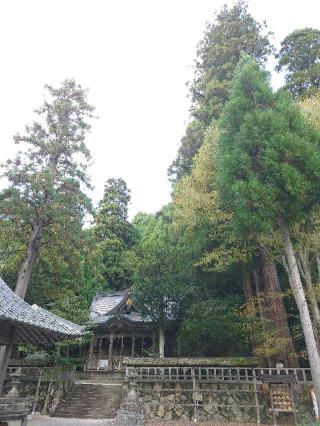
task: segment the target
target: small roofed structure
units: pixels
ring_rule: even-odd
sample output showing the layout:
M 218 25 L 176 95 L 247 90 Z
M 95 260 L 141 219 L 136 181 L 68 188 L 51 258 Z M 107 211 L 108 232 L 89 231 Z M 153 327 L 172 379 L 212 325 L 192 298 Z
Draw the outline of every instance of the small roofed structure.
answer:
M 133 304 L 131 297 L 131 289 L 127 289 L 120 291 L 115 291 L 107 293 L 98 293 L 93 300 L 90 309 L 90 318 L 93 324 L 94 334 L 91 341 L 88 355 L 86 368 L 90 370 L 95 368 L 99 370 L 104 369 L 121 368 L 123 357 L 132 356 L 145 356 L 152 348 L 155 343 L 157 329 L 154 325 L 151 320 L 142 318 L 139 312 Z
M 77 338 L 85 335 L 85 328 L 59 317 L 36 305 L 30 305 L 13 292 L 4 282 L 0 277 L 0 349 L 2 345 L 7 349 L 0 351 L 0 363 L 1 367 L 0 376 L 0 392 L 4 381 L 5 371 L 11 351 L 11 348 L 14 343 L 27 343 L 36 344 L 53 343 L 66 338 Z

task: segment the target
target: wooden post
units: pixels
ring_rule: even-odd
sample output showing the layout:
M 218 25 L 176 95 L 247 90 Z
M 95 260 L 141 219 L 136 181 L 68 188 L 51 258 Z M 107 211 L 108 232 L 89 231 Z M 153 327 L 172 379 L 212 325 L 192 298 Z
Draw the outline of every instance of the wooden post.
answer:
M 14 343 L 15 332 L 15 328 L 16 327 L 12 326 L 10 332 L 10 340 L 8 344 L 5 347 L 1 348 L 2 350 L 0 358 L 0 395 L 1 395 L 4 383 L 9 362 L 13 347 Z
M 86 366 L 86 370 L 88 370 L 91 362 L 91 360 L 93 353 L 95 337 L 93 336 L 90 342 L 89 350 L 87 360 Z
M 102 338 L 99 339 L 98 348 L 98 361 L 97 370 L 101 369 L 100 368 L 101 351 L 102 342 Z
M 120 350 L 119 365 L 119 369 L 123 368 L 122 367 L 122 355 L 124 344 L 124 338 L 125 337 L 121 336 L 121 343 Z
M 152 334 L 152 350 L 155 351 L 156 349 L 156 333 L 153 329 Z
M 111 368 L 112 368 L 112 357 L 113 345 L 113 341 L 114 337 L 113 333 L 111 333 L 109 341 L 109 346 L 108 363 L 108 367 Z
M 131 356 L 134 357 L 135 347 L 135 337 L 132 337 L 132 341 L 131 352 Z

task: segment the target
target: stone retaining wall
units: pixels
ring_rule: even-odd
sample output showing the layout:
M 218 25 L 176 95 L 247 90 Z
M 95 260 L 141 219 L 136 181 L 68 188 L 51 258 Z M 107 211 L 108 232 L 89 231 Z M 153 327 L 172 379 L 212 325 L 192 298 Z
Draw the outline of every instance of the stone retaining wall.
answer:
M 257 417 L 256 396 L 260 407 L 260 419 L 262 423 L 272 423 L 272 415 L 270 411 L 269 388 L 265 385 L 257 384 L 257 391 L 255 395 L 252 384 L 201 384 L 195 393 L 191 383 L 169 383 L 165 382 L 149 383 L 144 382 L 137 385 L 137 393 L 144 410 L 146 420 L 179 420 L 186 421 L 194 419 L 199 421 L 236 422 L 243 423 L 256 423 Z M 312 402 L 310 395 L 310 385 L 294 384 L 294 399 L 299 423 L 305 423 L 309 424 L 314 420 Z M 281 414 L 282 421 L 293 422 L 293 414 Z
M 4 395 L 11 391 L 13 386 L 15 386 L 18 393 L 19 397 L 27 397 L 33 399 L 33 411 L 36 412 L 52 415 L 60 402 L 72 388 L 74 380 L 74 370 L 55 367 L 23 367 L 21 368 L 10 368 L 4 385 L 3 394 Z M 20 382 L 14 385 L 16 381 Z M 16 375 L 18 372 L 18 378 Z

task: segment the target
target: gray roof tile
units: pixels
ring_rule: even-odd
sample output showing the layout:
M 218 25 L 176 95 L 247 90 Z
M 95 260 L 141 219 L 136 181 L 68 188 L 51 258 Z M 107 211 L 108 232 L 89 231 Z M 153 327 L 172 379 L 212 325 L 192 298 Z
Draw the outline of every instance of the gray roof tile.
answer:
M 0 277 L 0 322 L 14 324 L 16 327 L 16 333 L 15 338 L 17 342 L 38 343 L 53 342 L 65 338 L 79 337 L 85 334 L 84 328 L 78 325 L 64 319 L 36 305 L 31 306 L 12 291 L 4 282 Z

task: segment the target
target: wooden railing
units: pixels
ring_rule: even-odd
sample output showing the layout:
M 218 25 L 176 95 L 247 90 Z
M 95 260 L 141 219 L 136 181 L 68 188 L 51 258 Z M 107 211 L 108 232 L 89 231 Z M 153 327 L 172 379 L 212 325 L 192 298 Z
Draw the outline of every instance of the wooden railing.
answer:
M 312 383 L 312 379 L 310 369 L 304 368 L 257 368 L 235 367 L 230 368 L 226 367 L 145 367 L 126 367 L 126 373 L 128 380 L 133 373 L 136 377 L 137 382 L 155 382 L 159 381 L 166 382 L 190 382 L 194 379 L 200 383 L 232 382 L 230 383 L 241 382 L 239 383 L 256 381 L 258 383 L 260 382 L 259 378 L 260 374 L 285 375 L 294 374 L 298 382 L 305 382 Z

